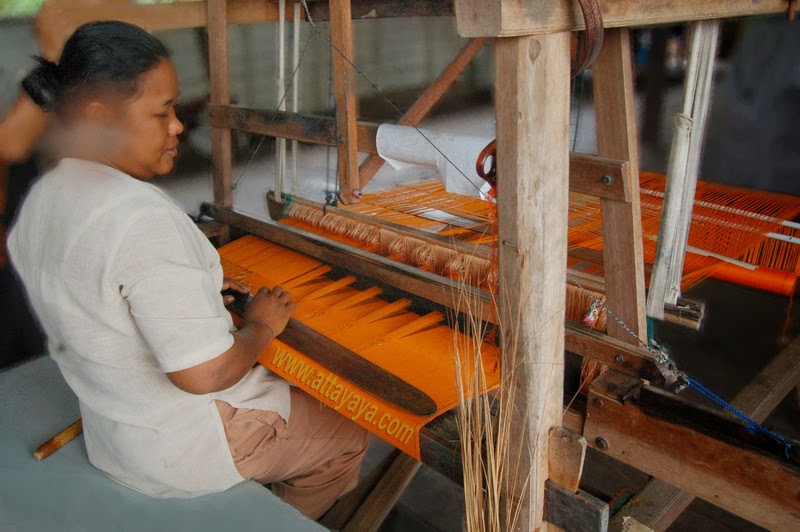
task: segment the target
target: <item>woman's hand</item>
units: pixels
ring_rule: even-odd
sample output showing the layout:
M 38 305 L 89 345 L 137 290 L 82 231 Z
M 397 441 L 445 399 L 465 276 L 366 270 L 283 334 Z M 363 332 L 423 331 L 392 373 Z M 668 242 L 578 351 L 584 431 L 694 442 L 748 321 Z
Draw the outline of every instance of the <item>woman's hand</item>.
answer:
M 250 294 L 250 287 L 234 279 L 225 277 L 224 277 L 221 291 L 231 289 L 244 294 Z M 223 296 L 223 301 L 226 306 L 230 304 L 235 300 L 234 296 L 228 295 Z
M 244 318 L 247 324 L 252 324 L 258 326 L 265 326 L 269 328 L 274 336 L 276 337 L 284 330 L 293 311 L 295 310 L 297 303 L 291 299 L 289 292 L 282 291 L 282 287 L 278 286 L 270 290 L 267 286 L 261 288 L 246 312 Z

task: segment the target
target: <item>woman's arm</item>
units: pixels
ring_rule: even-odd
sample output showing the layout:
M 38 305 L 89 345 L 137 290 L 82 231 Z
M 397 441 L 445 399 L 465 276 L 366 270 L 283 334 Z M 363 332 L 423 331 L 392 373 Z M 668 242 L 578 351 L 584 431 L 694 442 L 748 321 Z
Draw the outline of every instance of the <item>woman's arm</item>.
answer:
M 47 114 L 22 90 L 16 101 L 0 123 L 0 160 L 9 163 L 18 163 L 27 160 L 32 153 L 47 125 Z M 64 43 L 65 33 L 64 29 L 65 19 L 61 7 L 55 2 L 50 2 L 42 6 L 35 21 L 34 30 L 39 46 L 41 56 L 52 61 L 57 61 Z
M 264 350 L 283 330 L 296 306 L 296 302 L 292 301 L 288 292 L 284 292 L 279 286 L 271 290 L 262 287 L 245 314 L 245 326 L 233 333 L 234 343 L 227 351 L 204 363 L 179 371 L 167 373 L 168 378 L 177 387 L 187 392 L 200 395 L 225 390 L 238 382 L 249 372 Z

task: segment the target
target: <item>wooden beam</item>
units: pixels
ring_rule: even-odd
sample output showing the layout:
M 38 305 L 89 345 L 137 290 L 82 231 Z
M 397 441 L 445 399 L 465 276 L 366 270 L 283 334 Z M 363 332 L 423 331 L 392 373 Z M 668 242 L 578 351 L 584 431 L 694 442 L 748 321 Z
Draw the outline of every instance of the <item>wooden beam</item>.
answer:
M 759 422 L 763 422 L 777 406 L 794 388 L 800 381 L 800 337 L 798 337 L 772 359 L 736 397 L 731 404 Z M 613 529 L 621 529 L 624 517 L 631 516 L 644 525 L 654 530 L 666 530 L 694 500 L 694 496 L 658 478 L 652 478 L 645 486 L 629 503 L 614 516 L 611 523 Z
M 584 29 L 584 23 L 578 2 L 571 0 L 535 0 L 519 1 L 497 0 L 454 0 L 458 34 L 464 37 L 489 37 L 540 34 Z M 788 0 L 599 0 L 605 28 L 640 26 L 681 22 L 695 20 L 750 16 L 787 12 Z
M 235 129 L 252 133 L 296 140 L 303 142 L 337 147 L 336 119 L 330 117 L 307 115 L 281 111 L 247 108 L 238 106 L 210 104 L 209 109 L 209 123 L 213 126 Z M 359 152 L 377 153 L 376 140 L 378 125 L 366 122 L 357 122 L 356 131 L 356 144 Z
M 440 100 L 457 78 L 473 60 L 486 43 L 485 39 L 471 39 L 461 50 L 453 60 L 420 96 L 396 124 L 408 126 L 418 126 Z M 362 191 L 383 165 L 384 160 L 377 155 L 371 155 L 360 167 L 360 186 Z
M 592 69 L 597 132 L 598 155 L 630 161 L 627 177 L 630 201 L 626 202 L 613 199 L 601 199 L 601 215 L 603 234 L 604 271 L 607 297 L 606 304 L 639 338 L 646 338 L 645 296 L 641 212 L 639 197 L 639 170 L 632 63 L 629 29 L 609 29 L 605 33 L 604 45 Z M 617 320 L 608 320 L 608 335 L 631 343 L 638 343 Z
M 351 0 L 353 19 L 363 19 L 409 17 L 450 16 L 454 14 L 453 0 L 415 0 L 411 3 L 407 0 Z M 330 7 L 328 1 L 313 1 L 308 4 L 313 21 L 330 19 Z
M 356 125 L 357 107 L 356 95 L 357 85 L 357 76 L 353 64 L 355 60 L 350 0 L 330 0 L 330 10 L 331 14 L 330 27 L 331 36 L 334 94 L 336 105 L 337 141 L 337 154 L 340 197 L 347 205 L 360 199 L 360 185 L 358 171 L 358 154 Z
M 139 26 L 150 31 L 158 31 L 208 26 L 209 22 L 209 3 L 205 1 L 185 1 L 168 4 L 154 4 L 142 5 L 133 3 L 123 4 L 111 4 L 91 6 L 81 5 L 71 6 L 61 2 L 57 7 L 64 22 L 60 29 L 63 33 L 62 37 L 66 39 L 78 27 L 85 23 L 98 20 L 122 20 Z M 276 2 L 266 2 L 262 0 L 228 0 L 224 8 L 228 22 L 232 24 L 243 24 L 278 21 L 278 7 Z M 57 9 L 49 4 L 45 4 L 45 9 Z M 289 21 L 293 13 L 288 13 Z
M 210 104 L 230 105 L 230 76 L 228 43 L 228 25 L 226 0 L 209 0 L 208 7 L 209 70 L 210 74 L 209 86 L 210 90 Z M 232 173 L 232 134 L 230 128 L 212 127 L 211 135 L 212 147 L 212 167 L 214 200 L 217 204 L 227 207 L 233 206 Z M 220 244 L 226 243 L 229 236 L 227 228 L 223 227 L 219 235 Z
M 503 506 L 508 516 L 519 515 L 513 529 L 532 530 L 543 527 L 545 482 L 548 477 L 548 436 L 551 429 L 561 423 L 563 384 L 565 295 L 569 165 L 569 33 L 559 33 L 545 36 L 504 39 L 495 42 L 495 107 L 497 133 L 499 287 L 498 302 L 501 330 L 503 385 L 512 398 L 515 417 L 506 466 L 507 476 L 502 487 Z
M 332 146 L 337 146 L 336 121 L 330 117 L 306 115 L 280 111 L 246 108 L 240 106 L 209 104 L 209 122 L 212 126 L 239 130 L 257 134 L 286 138 L 311 143 Z M 630 167 L 627 161 L 572 152 L 569 156 L 569 191 L 623 202 L 631 200 L 631 186 Z M 357 151 L 377 154 L 376 139 L 378 124 L 358 121 L 356 125 Z
M 782 445 L 763 435 L 750 435 L 742 424 L 731 417 L 703 408 L 663 391 L 645 386 L 620 393 L 622 377 L 610 370 L 594 381 L 590 390 L 584 435 L 592 447 L 759 525 L 772 530 L 800 530 L 800 465 L 785 453 Z

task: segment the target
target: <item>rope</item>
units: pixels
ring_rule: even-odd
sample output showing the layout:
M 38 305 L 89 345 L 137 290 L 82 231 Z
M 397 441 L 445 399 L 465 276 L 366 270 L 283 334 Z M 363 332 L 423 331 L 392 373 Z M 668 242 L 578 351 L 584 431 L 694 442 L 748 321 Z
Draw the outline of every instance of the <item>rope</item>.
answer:
M 751 435 L 760 434 L 767 436 L 780 444 L 784 446 L 787 458 L 789 457 L 789 453 L 794 445 L 792 441 L 772 431 L 756 421 L 710 390 L 698 381 L 691 377 L 685 375 L 685 379 L 690 387 L 722 408 L 746 422 L 745 430 Z

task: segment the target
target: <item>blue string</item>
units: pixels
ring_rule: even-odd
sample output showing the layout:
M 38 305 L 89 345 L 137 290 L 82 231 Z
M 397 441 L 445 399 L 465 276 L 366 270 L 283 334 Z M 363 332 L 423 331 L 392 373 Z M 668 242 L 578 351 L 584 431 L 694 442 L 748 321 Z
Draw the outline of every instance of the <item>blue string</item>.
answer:
M 743 412 L 739 410 L 722 398 L 691 377 L 685 376 L 689 386 L 724 409 L 738 417 L 746 422 L 745 430 L 752 435 L 759 433 L 768 436 L 785 447 L 785 452 L 788 459 L 789 452 L 793 446 L 793 442 L 782 436 L 768 429 L 748 416 Z

